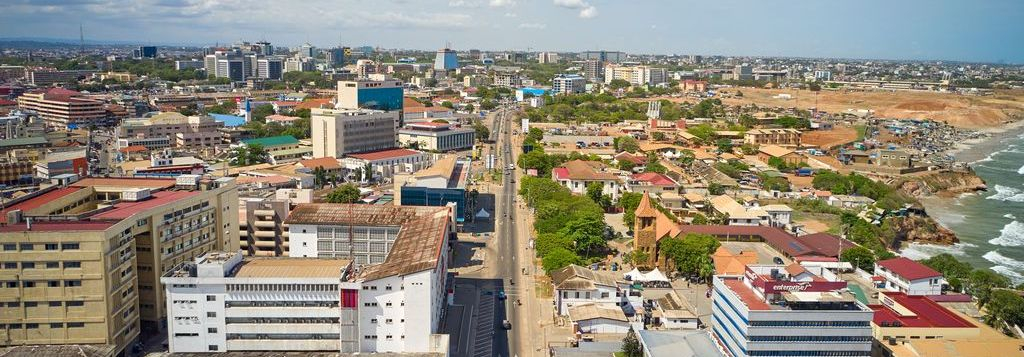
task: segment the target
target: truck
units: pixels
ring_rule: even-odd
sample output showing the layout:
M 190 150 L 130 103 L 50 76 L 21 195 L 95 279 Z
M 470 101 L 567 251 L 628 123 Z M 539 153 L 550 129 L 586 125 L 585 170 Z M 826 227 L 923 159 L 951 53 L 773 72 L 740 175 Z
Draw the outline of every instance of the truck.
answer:
M 801 168 L 796 171 L 796 175 L 800 177 L 808 177 L 813 175 L 814 173 L 813 169 L 806 167 L 802 167 L 804 168 Z

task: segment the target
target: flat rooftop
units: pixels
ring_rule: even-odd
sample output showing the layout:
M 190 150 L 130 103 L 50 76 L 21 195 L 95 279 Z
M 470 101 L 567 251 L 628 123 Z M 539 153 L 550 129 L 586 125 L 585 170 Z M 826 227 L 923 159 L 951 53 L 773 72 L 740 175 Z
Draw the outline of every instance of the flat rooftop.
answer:
M 242 278 L 323 278 L 342 277 L 342 271 L 350 266 L 352 260 L 342 259 L 318 259 L 284 258 L 267 259 L 263 258 L 244 259 L 234 276 Z
M 771 310 L 771 307 L 752 290 L 744 284 L 742 280 L 736 279 L 722 279 L 722 280 L 726 287 L 730 290 L 746 305 L 749 310 Z
M 177 201 L 187 199 L 197 195 L 201 192 L 195 191 L 161 191 L 152 193 L 151 197 L 140 201 L 135 201 L 131 202 L 125 201 L 115 204 L 112 209 L 92 216 L 93 219 L 101 219 L 119 220 L 127 218 L 139 212 L 157 207 Z
M 56 200 L 82 189 L 82 187 L 65 187 L 48 191 L 31 197 L 27 196 L 25 199 L 16 201 L 16 203 L 7 205 L 0 213 L 0 223 L 7 223 L 7 213 L 11 211 L 18 210 L 26 212 L 39 207 L 46 203 Z
M 953 328 L 973 328 L 977 326 L 925 296 L 913 296 L 897 292 L 883 292 L 879 299 L 888 299 L 908 310 L 909 314 L 902 314 L 886 305 L 869 305 L 868 307 L 875 311 L 873 323 L 879 326 L 892 324 L 897 322 L 903 327 Z

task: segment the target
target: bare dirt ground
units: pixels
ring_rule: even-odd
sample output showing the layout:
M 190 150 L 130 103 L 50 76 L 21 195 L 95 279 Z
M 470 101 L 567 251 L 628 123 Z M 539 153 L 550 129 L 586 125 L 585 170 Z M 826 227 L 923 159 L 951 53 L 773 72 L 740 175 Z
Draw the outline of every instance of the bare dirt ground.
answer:
M 970 128 L 984 128 L 1001 126 L 1005 122 L 1024 115 L 1024 90 L 1000 90 L 990 96 L 973 96 L 948 93 L 896 91 L 892 92 L 874 91 L 869 92 L 840 90 L 836 91 L 823 90 L 817 93 L 805 90 L 742 88 L 743 97 L 723 98 L 724 103 L 734 105 L 755 104 L 761 106 L 796 107 L 802 109 L 816 107 L 821 110 L 835 113 L 853 109 L 864 109 L 875 110 L 875 117 L 902 118 L 925 118 L 947 122 L 954 126 Z M 781 93 L 788 93 L 792 99 L 774 98 Z
M 865 109 L 874 110 L 875 117 L 890 118 L 899 118 L 930 119 L 947 122 L 953 126 L 976 129 L 998 127 L 1009 121 L 1015 121 L 1024 116 L 1024 90 L 997 90 L 994 95 L 984 96 L 961 95 L 953 93 L 899 91 L 872 91 L 822 90 L 816 94 L 808 90 L 745 88 L 726 89 L 721 92 L 729 92 L 742 91 L 743 97 L 722 98 L 723 102 L 730 105 L 740 105 L 753 104 L 766 107 L 779 107 L 805 109 L 816 107 L 821 110 L 834 113 L 843 112 L 849 109 Z M 696 102 L 695 98 L 658 98 L 678 102 Z M 790 94 L 790 99 L 775 98 L 782 93 Z
M 836 127 L 831 130 L 826 130 L 806 131 L 801 136 L 801 143 L 805 145 L 813 145 L 823 149 L 829 149 L 833 147 L 838 146 L 855 141 L 857 137 L 857 132 L 855 128 L 851 127 Z

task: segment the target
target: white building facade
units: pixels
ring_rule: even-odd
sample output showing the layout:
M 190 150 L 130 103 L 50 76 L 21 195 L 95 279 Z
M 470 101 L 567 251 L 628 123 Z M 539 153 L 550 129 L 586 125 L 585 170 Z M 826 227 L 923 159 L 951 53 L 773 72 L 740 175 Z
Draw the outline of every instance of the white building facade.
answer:
M 884 278 L 884 290 L 902 292 L 908 295 L 941 295 L 943 286 L 946 282 L 942 274 L 918 262 L 902 257 L 879 261 L 875 263 L 874 275 Z

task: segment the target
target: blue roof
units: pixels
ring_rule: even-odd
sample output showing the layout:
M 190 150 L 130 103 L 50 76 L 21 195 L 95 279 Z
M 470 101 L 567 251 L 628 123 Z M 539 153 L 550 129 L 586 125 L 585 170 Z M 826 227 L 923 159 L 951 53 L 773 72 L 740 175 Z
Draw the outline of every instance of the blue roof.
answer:
M 523 88 L 518 90 L 522 91 L 525 94 L 532 94 L 538 96 L 543 95 L 549 91 L 545 89 L 535 88 Z
M 229 115 L 223 114 L 208 114 L 211 116 L 217 121 L 224 123 L 226 127 L 236 127 L 241 126 L 245 124 L 245 118 L 240 116 Z

